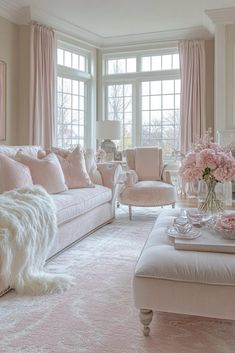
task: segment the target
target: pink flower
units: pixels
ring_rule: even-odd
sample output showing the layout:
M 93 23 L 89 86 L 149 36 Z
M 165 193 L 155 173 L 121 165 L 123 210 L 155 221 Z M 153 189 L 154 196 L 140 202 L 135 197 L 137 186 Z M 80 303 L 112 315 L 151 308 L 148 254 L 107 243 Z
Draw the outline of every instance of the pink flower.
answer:
M 232 155 L 230 149 L 227 147 L 223 148 L 218 144 L 212 142 L 211 131 L 205 133 L 204 137 L 195 144 L 193 150 L 187 154 L 184 160 L 180 169 L 180 173 L 185 181 L 190 182 L 199 179 L 212 180 L 220 182 L 227 181 L 235 180 L 235 160 Z M 235 141 L 234 144 L 235 147 Z
M 204 149 L 197 155 L 196 162 L 197 167 L 205 169 L 206 168 L 215 169 L 219 164 L 219 158 L 218 156 L 213 149 Z

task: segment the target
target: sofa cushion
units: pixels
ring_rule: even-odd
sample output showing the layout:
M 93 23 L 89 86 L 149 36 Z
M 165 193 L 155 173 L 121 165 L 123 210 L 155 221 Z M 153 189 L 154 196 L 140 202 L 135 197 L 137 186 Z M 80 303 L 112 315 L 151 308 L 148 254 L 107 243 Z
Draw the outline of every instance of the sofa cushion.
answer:
M 1 174 L 0 181 L 0 193 L 11 190 L 17 188 L 25 187 L 34 185 L 31 176 L 30 171 L 28 167 L 1 153 L 0 154 L 0 176 Z
M 52 195 L 53 199 L 55 202 L 57 209 L 57 213 L 58 225 L 65 223 L 93 209 L 98 206 L 107 202 L 111 201 L 112 196 L 112 192 L 109 188 L 96 184 L 94 188 L 78 189 L 71 189 L 64 192 L 60 194 Z
M 79 146 L 78 146 L 71 152 L 66 156 L 60 155 L 60 153 L 57 154 L 57 156 L 61 165 L 64 174 L 66 185 L 67 185 L 69 189 L 88 187 L 94 187 L 87 172 L 86 167 L 83 149 Z
M 28 166 L 30 170 L 32 178 L 34 184 L 42 185 L 50 194 L 59 193 L 67 189 L 65 182 L 64 175 L 60 164 L 55 154 L 51 153 L 42 159 L 39 159 L 23 154 L 20 150 L 16 155 L 15 159 L 19 162 L 24 164 Z

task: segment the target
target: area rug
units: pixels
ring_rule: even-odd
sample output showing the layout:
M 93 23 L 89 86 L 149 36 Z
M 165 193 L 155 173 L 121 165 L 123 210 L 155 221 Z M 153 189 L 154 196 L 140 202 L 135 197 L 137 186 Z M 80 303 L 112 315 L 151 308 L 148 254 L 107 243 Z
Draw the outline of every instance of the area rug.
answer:
M 49 270 L 55 272 L 67 271 L 76 277 L 75 285 L 62 295 L 48 295 L 37 297 L 19 297 L 12 291 L 0 299 L 0 353 L 233 353 L 235 349 L 235 322 L 172 314 L 155 314 L 151 327 L 151 335 L 146 338 L 142 335 L 142 329 L 138 316 L 138 311 L 134 308 L 132 296 L 132 275 L 136 261 L 157 216 L 162 209 L 134 209 L 132 222 L 128 220 L 127 208 L 123 207 L 118 210 L 117 219 L 111 224 L 104 227 L 82 241 L 47 265 Z

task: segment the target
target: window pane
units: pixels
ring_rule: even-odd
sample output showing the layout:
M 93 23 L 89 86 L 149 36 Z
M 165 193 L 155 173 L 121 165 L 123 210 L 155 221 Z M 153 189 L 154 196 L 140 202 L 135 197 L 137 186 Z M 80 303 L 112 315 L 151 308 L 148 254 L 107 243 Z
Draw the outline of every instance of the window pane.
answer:
M 79 88 L 78 90 L 79 85 L 78 81 L 73 80 L 72 83 L 72 93 L 78 95 L 79 93 Z
M 127 61 L 127 70 L 125 70 L 129 73 L 134 72 L 136 72 L 136 58 L 128 58 Z
M 71 67 L 71 62 L 72 58 L 71 53 L 72 52 L 64 51 L 65 56 L 65 60 L 64 65 L 68 67 Z
M 150 109 L 149 98 L 150 97 L 142 97 L 142 110 L 149 110 Z
M 174 116 L 175 114 L 174 115 L 174 110 L 163 110 L 162 113 L 162 124 L 165 125 L 174 125 L 175 120 Z
M 79 56 L 79 60 L 80 58 L 79 62 L 80 66 L 79 64 L 79 68 L 81 71 L 85 71 L 85 57 L 83 56 Z
M 61 49 L 57 49 L 57 63 L 60 65 L 64 65 L 64 56 L 63 58 L 64 51 Z
M 150 71 L 151 69 L 151 62 L 150 57 L 142 57 L 142 71 Z
M 161 81 L 153 81 L 149 84 L 151 85 L 151 95 L 160 94 L 161 94 Z
M 163 109 L 174 109 L 174 95 L 166 95 L 162 96 L 163 98 Z
M 175 69 L 179 69 L 180 65 L 179 64 L 179 54 L 174 54 L 173 57 L 173 68 Z
M 72 68 L 77 69 L 79 69 L 79 58 L 77 54 L 72 54 Z
M 162 81 L 162 93 L 165 94 L 174 93 L 174 80 L 164 80 L 166 81 Z
M 63 92 L 70 93 L 72 92 L 72 81 L 69 79 L 63 79 Z
M 151 125 L 160 125 L 161 123 L 161 111 L 152 111 L 151 114 Z
M 154 110 L 161 109 L 161 96 L 151 96 L 151 110 Z
M 149 95 L 150 93 L 150 87 L 149 89 L 150 86 L 149 82 L 142 82 L 142 95 Z
M 180 95 L 178 94 L 176 95 L 175 96 L 175 109 L 180 109 Z
M 72 108 L 74 109 L 78 109 L 79 107 L 78 98 L 79 97 L 74 95 L 72 99 Z
M 152 56 L 152 70 L 161 70 L 161 56 Z
M 175 93 L 180 93 L 181 91 L 181 80 L 175 80 Z
M 170 70 L 172 67 L 172 62 L 171 64 L 172 59 L 172 55 L 163 55 L 162 58 L 162 70 Z
M 116 60 L 109 60 L 108 63 L 108 74 L 112 74 L 116 73 Z
M 117 72 L 120 73 L 125 73 L 126 71 L 126 64 L 125 66 L 126 62 L 125 59 L 121 59 L 117 60 Z
M 143 111 L 142 114 L 142 125 L 149 125 L 150 123 L 150 112 L 148 111 Z

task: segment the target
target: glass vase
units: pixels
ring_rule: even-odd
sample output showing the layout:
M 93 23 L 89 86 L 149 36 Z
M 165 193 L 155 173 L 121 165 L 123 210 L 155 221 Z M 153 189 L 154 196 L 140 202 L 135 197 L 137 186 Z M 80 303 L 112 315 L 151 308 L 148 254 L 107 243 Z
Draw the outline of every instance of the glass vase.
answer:
M 201 180 L 199 181 L 198 194 L 198 209 L 202 210 L 203 212 L 211 214 L 215 214 L 220 213 L 224 211 L 224 186 L 223 184 L 213 180 L 207 181 Z

